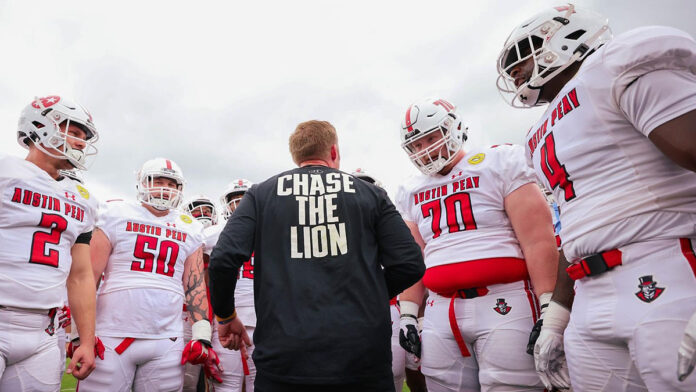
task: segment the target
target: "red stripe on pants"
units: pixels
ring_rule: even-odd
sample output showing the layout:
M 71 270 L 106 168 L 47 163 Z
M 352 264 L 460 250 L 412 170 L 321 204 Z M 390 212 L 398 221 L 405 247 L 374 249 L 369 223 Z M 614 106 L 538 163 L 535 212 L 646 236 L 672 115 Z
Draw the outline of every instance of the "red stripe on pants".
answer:
M 682 252 L 685 257 L 689 263 L 693 273 L 696 277 L 696 255 L 694 254 L 694 250 L 690 239 L 686 238 L 680 238 L 680 244 Z
M 457 323 L 454 307 L 455 298 L 457 298 L 457 292 L 451 297 L 449 308 L 449 319 L 451 330 L 462 355 L 462 356 L 466 357 L 470 357 L 471 355 L 467 348 L 462 336 L 461 332 Z
M 530 306 L 532 312 L 534 324 L 538 321 L 540 314 L 540 309 L 536 299 L 535 295 L 530 288 L 530 283 L 527 279 L 523 282 L 525 286 L 524 289 L 527 295 Z

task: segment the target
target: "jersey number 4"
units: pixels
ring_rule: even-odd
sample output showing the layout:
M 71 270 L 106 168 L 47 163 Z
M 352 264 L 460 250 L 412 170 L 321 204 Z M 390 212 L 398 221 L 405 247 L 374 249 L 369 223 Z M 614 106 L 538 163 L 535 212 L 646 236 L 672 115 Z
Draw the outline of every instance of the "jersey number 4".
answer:
M 160 241 L 159 238 L 143 235 L 138 235 L 133 255 L 138 260 L 132 261 L 131 270 L 145 272 L 151 272 L 172 277 L 175 271 L 174 268 L 178 258 L 179 246 L 176 242 L 165 240 Z M 156 267 L 153 272 L 154 260 L 157 259 Z
M 544 145 L 540 148 L 541 156 L 541 163 L 540 161 L 541 168 L 552 190 L 555 190 L 559 185 L 564 191 L 565 201 L 569 201 L 575 198 L 576 195 L 573 186 L 573 182 L 571 181 L 564 165 L 560 164 L 555 151 L 555 141 L 552 133 L 550 133 L 546 136 Z
M 442 231 L 441 226 L 442 207 L 443 203 L 446 214 L 446 223 L 450 233 L 458 232 L 464 230 L 474 230 L 477 228 L 472 209 L 470 195 L 465 192 L 461 193 L 456 193 L 442 199 L 438 199 L 430 201 L 421 205 L 421 208 L 424 218 L 432 217 L 432 224 L 433 238 L 439 237 Z
M 39 226 L 43 228 L 50 228 L 49 232 L 38 231 L 34 233 L 32 238 L 31 253 L 29 261 L 31 263 L 42 264 L 57 268 L 59 264 L 59 251 L 55 249 L 46 249 L 46 244 L 58 245 L 62 234 L 67 228 L 68 222 L 62 215 L 43 213 L 40 221 Z

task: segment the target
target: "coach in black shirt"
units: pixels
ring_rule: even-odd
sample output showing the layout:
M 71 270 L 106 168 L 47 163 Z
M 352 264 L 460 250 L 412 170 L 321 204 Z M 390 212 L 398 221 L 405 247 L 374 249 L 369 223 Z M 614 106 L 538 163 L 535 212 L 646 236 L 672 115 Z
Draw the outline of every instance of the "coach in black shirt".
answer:
M 299 168 L 281 173 L 251 188 L 227 223 L 212 254 L 209 267 L 212 306 L 217 316 L 220 342 L 228 348 L 238 349 L 248 338 L 241 322 L 235 316 L 234 293 L 239 268 L 255 250 L 254 289 L 257 324 L 254 334 L 255 349 L 253 355 L 257 371 L 255 386 L 257 392 L 274 391 L 392 391 L 390 299 L 419 280 L 425 271 L 421 251 L 384 190 L 338 170 L 340 161 L 336 132 L 330 122 L 309 121 L 299 125 L 290 138 L 290 151 Z

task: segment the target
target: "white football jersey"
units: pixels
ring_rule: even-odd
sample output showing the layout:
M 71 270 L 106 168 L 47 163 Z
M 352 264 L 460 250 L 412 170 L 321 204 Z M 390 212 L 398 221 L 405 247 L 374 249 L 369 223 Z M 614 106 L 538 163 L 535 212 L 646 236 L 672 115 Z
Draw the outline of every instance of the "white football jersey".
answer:
M 504 207 L 504 198 L 523 185 L 536 182 L 533 171 L 526 165 L 522 146 L 501 145 L 485 149 L 470 151 L 447 175 L 419 176 L 411 178 L 405 185 L 400 186 L 396 199 L 397 208 L 405 220 L 416 223 L 425 244 L 424 255 L 426 268 L 466 261 L 500 257 L 523 258 L 523 254 Z
M 48 309 L 62 306 L 66 288 L 66 280 L 72 265 L 71 250 L 78 236 L 93 229 L 98 203 L 85 186 L 67 178 L 57 181 L 36 165 L 21 158 L 5 156 L 0 159 L 0 242 L 2 249 L 0 256 L 0 305 L 34 309 Z
M 620 34 L 586 59 L 575 77 L 564 87 L 550 104 L 546 112 L 526 136 L 526 154 L 541 181 L 552 191 L 560 209 L 562 247 L 568 260 L 572 262 L 596 253 L 613 249 L 631 243 L 661 238 L 693 237 L 696 226 L 696 174 L 678 166 L 658 150 L 647 137 L 656 127 L 696 108 L 696 75 L 684 68 L 696 67 L 696 42 L 680 30 L 664 27 L 645 27 Z
M 107 264 L 97 300 L 97 334 L 101 336 L 147 338 L 181 337 L 183 333 L 181 319 L 181 312 L 184 301 L 183 275 L 185 260 L 202 246 L 202 225 L 187 215 L 173 209 L 164 217 L 157 217 L 138 202 L 113 201 L 104 204 L 96 225 L 105 234 L 112 246 L 112 251 Z
M 254 257 L 252 253 L 251 259 L 243 263 L 240 269 L 237 283 L 235 289 L 235 307 L 254 307 L 254 292 L 253 288 L 254 280 Z M 204 230 L 205 244 L 205 253 L 210 255 L 221 233 L 226 224 L 219 224 L 211 226 Z M 242 319 L 245 325 L 250 326 L 255 326 L 255 316 L 252 325 L 250 320 L 246 320 L 250 317 L 246 319 Z

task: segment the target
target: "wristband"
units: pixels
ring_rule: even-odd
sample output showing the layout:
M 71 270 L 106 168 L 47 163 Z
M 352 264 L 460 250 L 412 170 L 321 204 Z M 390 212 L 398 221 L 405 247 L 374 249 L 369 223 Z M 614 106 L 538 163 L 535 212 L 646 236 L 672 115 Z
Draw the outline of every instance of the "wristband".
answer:
M 543 319 L 552 297 L 552 293 L 551 292 L 547 292 L 540 295 L 539 294 L 540 314 L 540 319 Z
M 192 325 L 192 340 L 198 340 L 210 343 L 211 340 L 212 330 L 210 322 L 204 319 L 196 322 Z
M 228 323 L 235 319 L 237 316 L 236 309 L 230 316 L 224 317 L 220 317 L 216 315 L 215 317 L 218 323 L 218 324 L 223 325 Z
M 543 327 L 562 334 L 566 327 L 569 322 L 570 316 L 570 312 L 567 308 L 560 304 L 552 300 L 549 304 L 544 319 L 544 323 Z
M 418 311 L 419 309 L 419 305 L 414 302 L 410 301 L 400 301 L 400 308 L 401 316 L 410 316 L 417 320 Z

